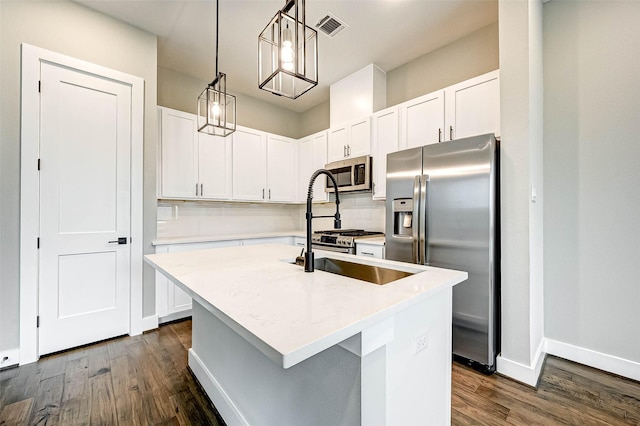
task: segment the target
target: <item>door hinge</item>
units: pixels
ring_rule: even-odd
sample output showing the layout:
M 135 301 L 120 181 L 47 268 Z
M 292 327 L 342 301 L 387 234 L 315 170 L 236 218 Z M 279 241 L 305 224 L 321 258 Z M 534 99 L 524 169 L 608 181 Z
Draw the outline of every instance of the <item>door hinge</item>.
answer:
M 41 248 L 40 247 L 40 239 L 41 238 L 37 237 L 37 249 Z
M 40 326 L 40 318 L 38 315 L 36 319 L 36 325 L 38 329 Z
M 38 84 L 38 92 L 41 93 L 41 82 L 39 79 Z
M 37 161 L 37 170 L 40 171 L 41 167 L 41 161 L 39 158 Z

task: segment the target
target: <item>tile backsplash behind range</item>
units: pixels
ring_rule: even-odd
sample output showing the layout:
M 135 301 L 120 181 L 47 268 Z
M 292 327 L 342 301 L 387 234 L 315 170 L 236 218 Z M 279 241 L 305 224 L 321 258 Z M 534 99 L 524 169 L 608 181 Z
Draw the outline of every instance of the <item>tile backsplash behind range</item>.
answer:
M 243 233 L 255 233 L 304 230 L 306 205 L 302 204 L 233 203 L 217 202 L 173 202 L 164 200 L 158 203 L 157 216 L 157 238 L 205 235 L 223 235 Z M 342 228 L 356 228 L 374 231 L 384 231 L 385 201 L 372 201 L 370 193 L 358 194 L 342 194 L 340 208 L 342 220 Z M 314 204 L 313 209 L 314 215 L 332 215 L 336 212 L 332 194 L 330 203 Z M 313 220 L 313 230 L 333 229 L 333 221 L 330 217 Z

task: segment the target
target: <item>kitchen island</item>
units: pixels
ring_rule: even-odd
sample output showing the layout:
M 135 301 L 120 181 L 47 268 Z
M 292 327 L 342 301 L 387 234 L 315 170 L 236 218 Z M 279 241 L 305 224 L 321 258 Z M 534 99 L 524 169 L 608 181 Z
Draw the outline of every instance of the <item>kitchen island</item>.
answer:
M 451 308 L 452 287 L 467 278 L 466 272 L 455 271 L 316 250 L 316 260 L 325 257 L 409 272 L 409 276 L 382 286 L 318 270 L 309 274 L 293 262 L 300 249 L 284 245 L 258 245 L 150 255 L 146 255 L 146 261 L 193 297 L 192 347 L 189 352 L 189 366 L 228 425 L 373 425 L 448 424 L 450 420 Z

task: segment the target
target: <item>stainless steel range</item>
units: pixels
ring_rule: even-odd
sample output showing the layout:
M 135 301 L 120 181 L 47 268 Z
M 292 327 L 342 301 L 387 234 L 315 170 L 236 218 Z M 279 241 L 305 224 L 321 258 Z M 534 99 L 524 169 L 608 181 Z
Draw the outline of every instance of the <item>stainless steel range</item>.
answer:
M 357 229 L 333 229 L 335 230 L 315 231 L 312 237 L 312 248 L 314 249 L 331 251 L 351 254 L 355 254 L 355 239 L 357 238 L 383 236 L 383 232 L 366 231 Z

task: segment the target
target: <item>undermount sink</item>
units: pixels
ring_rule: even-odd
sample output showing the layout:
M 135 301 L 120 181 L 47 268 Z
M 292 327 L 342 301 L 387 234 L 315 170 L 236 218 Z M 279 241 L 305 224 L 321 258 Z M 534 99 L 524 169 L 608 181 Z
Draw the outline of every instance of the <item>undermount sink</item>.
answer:
M 374 284 L 383 285 L 413 275 L 413 272 L 408 272 L 376 266 L 323 257 L 314 260 L 314 269 L 369 282 Z

